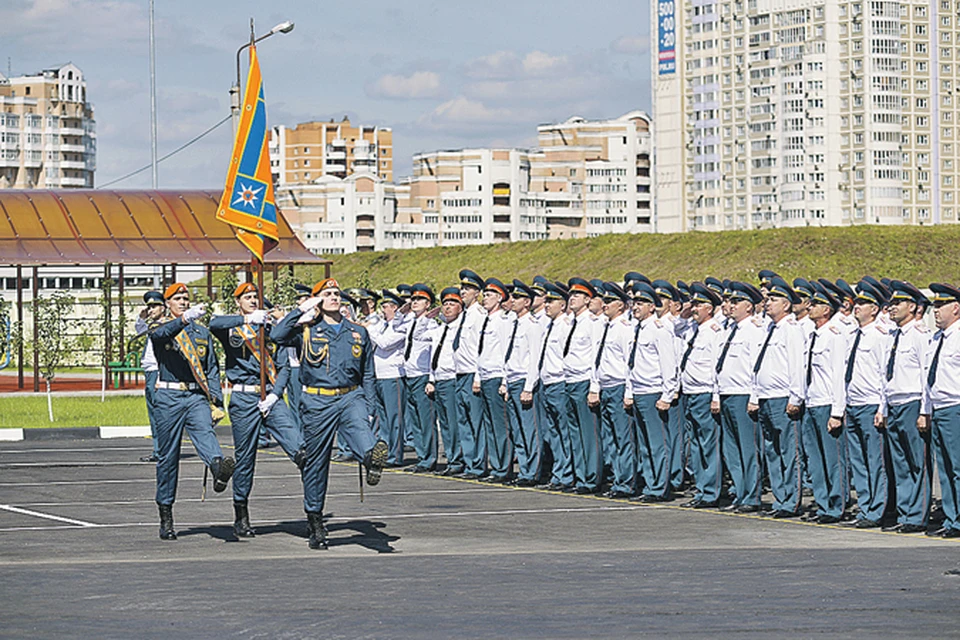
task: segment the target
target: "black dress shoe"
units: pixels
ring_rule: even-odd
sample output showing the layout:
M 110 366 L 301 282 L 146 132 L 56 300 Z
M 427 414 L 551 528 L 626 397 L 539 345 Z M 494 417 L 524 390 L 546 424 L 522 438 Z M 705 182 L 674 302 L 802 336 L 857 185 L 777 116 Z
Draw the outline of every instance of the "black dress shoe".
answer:
M 856 521 L 854 528 L 859 529 L 867 529 L 878 528 L 880 527 L 880 523 L 869 519 L 864 518 Z
M 718 507 L 718 501 L 714 501 L 710 502 L 701 500 L 696 504 L 692 505 L 692 508 L 697 509 L 712 509 Z
M 149 463 L 157 462 L 160 459 L 154 454 L 149 454 L 151 455 L 142 456 L 138 459 L 142 462 Z
M 423 467 L 415 465 L 411 470 L 411 473 L 418 474 L 431 473 L 434 469 L 427 467 Z
M 603 495 L 606 497 L 612 499 L 629 499 L 633 495 L 628 492 L 617 490 L 610 490 Z
M 559 491 L 562 487 L 559 485 L 551 482 L 540 484 L 535 486 L 536 489 L 548 491 Z
M 235 463 L 233 457 L 216 457 L 211 461 L 210 469 L 214 482 L 214 492 L 219 493 L 223 492 L 227 487 L 235 467 Z
M 761 510 L 759 505 L 738 505 L 734 513 L 742 514 L 757 513 Z
M 818 516 L 813 520 L 810 521 L 817 524 L 826 525 L 831 525 L 836 524 L 840 522 L 840 518 L 835 516 L 831 516 L 826 514 Z
M 514 486 L 522 488 L 530 488 L 536 486 L 536 480 L 532 479 L 516 479 L 514 482 Z
M 939 536 L 942 538 L 960 538 L 960 529 L 950 528 L 945 528 L 943 533 Z
M 460 479 L 465 479 L 469 480 L 478 481 L 484 477 L 480 474 L 472 473 L 468 472 L 464 472 L 453 476 Z
M 574 491 L 575 495 L 589 495 L 598 493 L 596 489 L 592 489 L 588 487 L 576 487 Z
M 771 518 L 776 519 L 786 519 L 798 517 L 800 513 L 783 510 L 774 510 L 770 515 Z
M 927 532 L 926 531 L 926 526 L 917 524 L 903 524 L 898 533 L 904 534 L 923 533 Z
M 364 456 L 363 465 L 366 470 L 366 481 L 369 486 L 374 486 L 378 485 L 382 476 L 382 471 L 386 464 L 389 453 L 388 445 L 382 440 L 378 440 L 370 451 Z
M 574 485 L 568 485 L 563 487 L 559 490 L 563 493 L 568 494 L 573 494 L 577 492 L 577 487 Z
M 931 531 L 927 531 L 925 535 L 929 537 L 941 537 L 948 530 L 944 527 Z
M 697 504 L 698 505 L 704 501 L 698 499 L 694 499 L 680 505 L 683 508 L 697 508 Z
M 441 475 L 447 477 L 456 476 L 464 471 L 462 468 L 452 467 L 447 467 L 442 473 Z
M 902 523 L 898 523 L 893 525 L 881 527 L 881 532 L 893 533 L 897 533 L 901 530 L 904 525 Z
M 730 504 L 720 508 L 719 509 L 720 512 L 735 513 L 740 506 L 735 504 Z

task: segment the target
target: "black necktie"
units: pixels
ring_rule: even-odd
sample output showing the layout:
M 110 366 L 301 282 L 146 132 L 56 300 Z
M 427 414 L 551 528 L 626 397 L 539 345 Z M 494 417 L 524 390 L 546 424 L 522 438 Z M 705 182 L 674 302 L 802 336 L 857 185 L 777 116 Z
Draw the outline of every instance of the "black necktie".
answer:
M 572 323 L 571 328 L 566 341 L 563 352 L 563 356 L 566 357 L 569 352 L 571 345 L 572 340 L 577 324 L 577 319 L 578 318 L 574 317 Z
M 478 356 L 483 353 L 484 345 L 484 335 L 490 319 L 489 315 L 485 317 L 481 330 L 479 341 L 478 352 Z
M 806 384 L 808 388 L 810 384 L 812 379 L 812 366 L 814 346 L 818 335 L 815 331 L 811 336 L 811 338 L 808 355 L 806 371 Z
M 598 348 L 597 354 L 595 360 L 595 368 L 599 368 L 602 357 L 603 350 L 605 345 L 605 341 L 607 336 L 610 325 L 610 322 L 607 322 L 604 329 L 601 341 Z
M 405 360 L 409 360 L 412 351 L 413 341 L 413 336 L 416 325 L 417 320 L 415 319 L 412 324 L 409 332 L 407 336 L 406 345 L 404 355 Z
M 506 353 L 504 363 L 508 362 L 512 353 L 519 320 L 515 319 L 513 323 L 513 327 L 510 339 Z
M 634 366 L 635 362 L 636 352 L 639 333 L 641 329 L 641 323 L 638 321 L 635 331 L 632 349 L 628 364 L 629 369 L 632 370 Z
M 439 360 L 443 345 L 449 329 L 449 324 L 445 325 L 440 339 L 436 347 L 436 349 L 432 359 L 431 368 L 435 371 L 438 365 Z
M 936 376 L 939 359 L 945 336 L 941 331 L 938 343 L 938 345 L 933 357 L 927 379 L 928 385 L 931 389 L 933 387 L 936 381 Z
M 774 331 L 777 325 L 772 322 L 768 330 L 768 334 L 763 344 L 754 367 L 754 373 L 758 373 L 760 369 Z
M 453 347 L 454 351 L 458 351 L 460 344 L 460 340 L 466 316 L 466 310 L 462 314 L 461 320 L 459 324 L 458 329 L 455 335 L 453 343 Z
M 891 381 L 894 374 L 895 357 L 898 346 L 898 344 L 902 330 L 898 327 L 894 332 L 894 341 L 887 364 L 886 371 L 886 380 Z
M 848 361 L 845 376 L 845 382 L 848 386 L 852 379 L 858 346 L 862 337 L 863 333 L 861 329 L 858 329 L 856 335 Z
M 735 323 L 722 350 L 716 366 L 716 372 L 720 373 L 731 344 L 738 329 L 739 325 Z
M 693 349 L 695 340 L 699 331 L 699 325 L 696 325 L 694 332 L 689 341 L 686 349 L 681 360 L 680 367 L 680 372 L 684 371 L 686 365 L 690 355 Z
M 538 367 L 538 371 L 542 371 L 543 365 L 544 363 L 546 350 L 550 334 L 554 325 L 554 321 L 552 319 L 548 325 L 548 329 L 545 336 L 542 347 L 539 359 Z

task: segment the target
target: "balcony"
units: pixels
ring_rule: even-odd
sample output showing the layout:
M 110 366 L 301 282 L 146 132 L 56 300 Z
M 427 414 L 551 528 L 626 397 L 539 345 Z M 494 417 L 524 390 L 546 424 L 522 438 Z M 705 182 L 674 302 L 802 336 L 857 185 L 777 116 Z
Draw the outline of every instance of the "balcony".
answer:
M 67 187 L 84 187 L 88 186 L 87 178 L 63 177 L 59 180 L 61 185 Z
M 86 135 L 85 130 L 81 128 L 65 127 L 61 127 L 58 132 L 60 136 L 75 136 L 82 137 Z
M 64 152 L 87 153 L 87 147 L 83 145 L 67 144 L 62 144 L 51 148 L 48 146 L 43 147 L 48 150 L 58 150 Z
M 81 161 L 62 161 L 59 163 L 61 168 L 65 169 L 84 170 L 88 170 L 87 162 Z

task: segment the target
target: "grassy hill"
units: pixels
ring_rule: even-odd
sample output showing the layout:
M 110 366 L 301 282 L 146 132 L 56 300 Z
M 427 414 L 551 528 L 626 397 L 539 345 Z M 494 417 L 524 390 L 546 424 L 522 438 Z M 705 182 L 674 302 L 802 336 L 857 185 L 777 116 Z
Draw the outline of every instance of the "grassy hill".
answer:
M 606 235 L 590 239 L 541 241 L 378 252 L 333 256 L 333 274 L 343 286 L 391 287 L 401 282 L 425 282 L 436 288 L 456 284 L 458 270 L 470 267 L 485 277 L 530 281 L 536 273 L 563 280 L 573 276 L 620 281 L 624 273 L 635 269 L 651 278 L 698 280 L 709 275 L 755 282 L 758 270 L 770 267 L 785 277 L 841 277 L 853 282 L 866 274 L 909 280 L 923 287 L 934 281 L 960 282 L 960 226 L 899 227 L 866 225 L 846 228 L 805 228 L 713 233 Z M 297 269 L 298 280 L 311 283 L 322 277 L 322 269 Z

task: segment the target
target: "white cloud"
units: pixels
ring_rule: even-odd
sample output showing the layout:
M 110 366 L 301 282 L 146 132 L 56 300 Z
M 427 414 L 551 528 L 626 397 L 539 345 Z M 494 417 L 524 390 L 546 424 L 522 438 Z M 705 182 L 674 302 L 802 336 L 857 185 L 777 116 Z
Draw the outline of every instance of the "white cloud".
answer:
M 431 71 L 417 71 L 408 76 L 398 75 L 384 75 L 367 88 L 367 94 L 373 97 L 378 97 L 396 99 L 416 99 L 431 98 L 439 96 L 441 91 L 440 75 Z
M 623 36 L 611 43 L 610 47 L 614 52 L 624 54 L 641 54 L 648 53 L 650 48 L 649 36 Z
M 522 70 L 522 61 L 516 53 L 511 51 L 500 51 L 468 61 L 465 65 L 465 73 L 468 77 L 480 79 L 508 79 L 517 76 Z
M 569 62 L 566 56 L 553 56 L 541 51 L 534 51 L 527 54 L 524 58 L 522 64 L 522 68 L 525 74 L 530 77 L 537 77 L 552 76 L 567 72 L 569 69 Z
M 430 129 L 473 133 L 478 128 L 488 130 L 507 127 L 529 117 L 523 110 L 504 107 L 495 107 L 489 106 L 480 101 L 470 99 L 464 96 L 460 95 L 439 105 L 430 112 L 421 117 L 417 124 L 422 127 Z

